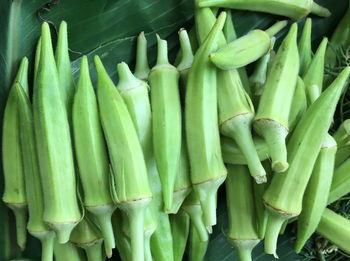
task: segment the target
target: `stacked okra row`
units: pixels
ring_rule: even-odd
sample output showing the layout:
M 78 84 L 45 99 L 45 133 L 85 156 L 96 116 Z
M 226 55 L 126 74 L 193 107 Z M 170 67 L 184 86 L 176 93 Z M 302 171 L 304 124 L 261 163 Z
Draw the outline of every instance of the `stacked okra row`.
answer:
M 117 65 L 119 82 L 115 86 L 98 56 L 94 57 L 98 79 L 95 93 L 89 74 L 90 69 L 87 57 L 82 57 L 79 80 L 74 84 L 68 51 L 67 24 L 61 23 L 56 50 L 54 54 L 48 23 L 44 23 L 37 47 L 34 64 L 33 98 L 28 97 L 28 60 L 23 58 L 7 101 L 3 126 L 3 156 L 5 180 L 4 202 L 15 212 L 18 244 L 23 250 L 26 242 L 26 229 L 42 242 L 42 260 L 101 260 L 111 257 L 116 247 L 122 260 L 182 260 L 187 246 L 189 260 L 203 260 L 212 228 L 216 223 L 217 189 L 225 182 L 226 187 L 229 225 L 227 236 L 236 248 L 240 260 L 251 260 L 251 250 L 265 238 L 265 252 L 276 256 L 277 237 L 286 224 L 298 217 L 296 252 L 300 251 L 310 236 L 316 231 L 336 244 L 346 252 L 350 252 L 349 222 L 325 207 L 349 192 L 350 174 L 350 128 L 346 120 L 333 136 L 328 133 L 337 104 L 350 73 L 349 67 L 345 68 L 327 88 L 323 88 L 324 64 L 332 59 L 325 37 L 313 56 L 311 49 L 311 19 L 306 20 L 301 36 L 297 41 L 297 24 L 293 23 L 278 49 L 274 51 L 275 35 L 287 25 L 287 21 L 279 21 L 264 31 L 256 29 L 237 39 L 229 10 L 216 17 L 216 11 L 206 6 L 230 7 L 276 13 L 295 19 L 306 16 L 310 12 L 323 16 L 329 15 L 328 11 L 314 3 L 308 5 L 300 0 L 298 10 L 281 1 L 273 9 L 256 1 L 224 0 L 197 0 L 195 14 L 195 26 L 188 34 L 183 28 L 178 33 L 181 47 L 175 67 L 169 63 L 166 41 L 157 36 L 158 51 L 156 64 L 150 69 L 147 57 L 147 40 L 142 32 L 137 39 L 136 62 L 134 75 L 124 61 Z M 249 78 L 244 66 L 256 62 L 254 71 Z

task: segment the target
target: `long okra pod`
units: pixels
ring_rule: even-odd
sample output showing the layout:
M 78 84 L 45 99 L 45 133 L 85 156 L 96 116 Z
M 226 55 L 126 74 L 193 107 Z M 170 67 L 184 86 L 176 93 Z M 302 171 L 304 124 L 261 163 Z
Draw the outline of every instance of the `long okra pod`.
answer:
M 329 209 L 325 209 L 322 215 L 321 221 L 317 228 L 317 233 L 321 235 L 333 243 L 348 254 L 350 254 L 350 221 L 344 217 L 337 214 Z
M 240 261 L 252 261 L 251 254 L 253 249 L 260 241 L 257 230 L 257 223 L 253 191 L 253 185 L 246 166 L 238 165 L 228 165 L 228 175 L 225 184 L 226 184 L 227 202 L 228 214 L 229 230 L 227 235 L 228 239 L 235 247 Z
M 69 119 L 71 116 L 71 108 L 73 100 L 74 92 L 74 84 L 71 66 L 69 55 L 68 42 L 67 22 L 62 21 L 60 25 L 58 34 L 57 45 L 55 53 L 55 58 L 56 62 L 59 81 L 60 87 L 59 85 L 59 90 L 62 96 L 62 99 L 67 109 Z
M 104 244 L 107 256 L 111 257 L 113 248 L 115 247 L 114 238 L 111 221 L 112 214 L 116 207 L 114 204 L 110 194 L 110 186 L 109 177 L 110 173 L 108 157 L 99 116 L 96 97 L 90 78 L 87 57 L 84 56 L 81 63 L 80 76 L 73 102 L 73 125 L 75 148 L 79 170 L 79 174 L 83 189 L 83 200 L 85 208 L 96 217 L 104 239 Z
M 247 65 L 257 60 L 263 56 L 268 53 L 271 48 L 272 42 L 271 37 L 272 37 L 287 25 L 287 21 L 281 21 L 276 23 L 265 31 L 258 29 L 252 30 L 247 34 L 237 39 L 222 47 L 214 53 L 210 54 L 210 58 L 213 63 L 219 68 L 225 70 L 236 69 Z
M 82 249 L 80 249 L 72 244 L 73 243 L 68 242 L 64 244 L 61 244 L 57 242 L 55 242 L 54 249 L 54 253 L 55 261 L 68 261 L 66 260 L 73 261 L 85 261 L 86 259 L 85 257 Z
M 35 135 L 39 157 L 39 162 L 44 198 L 44 221 L 56 231 L 59 243 L 64 243 L 68 241 L 71 232 L 81 217 L 77 198 L 75 174 L 69 124 L 68 123 L 67 111 L 60 93 L 60 85 L 53 53 L 49 25 L 44 22 L 42 26 L 41 45 L 41 52 L 38 70 L 36 78 L 37 82 L 34 87 L 33 100 L 33 110 L 35 131 Z
M 311 62 L 312 58 L 311 38 L 312 26 L 312 22 L 311 18 L 307 18 L 304 24 L 303 28 L 298 44 L 299 56 L 300 62 L 300 66 L 299 75 L 304 76 Z
M 216 224 L 216 197 L 218 188 L 225 180 L 227 172 L 222 160 L 218 125 L 217 102 L 216 69 L 210 62 L 208 57 L 211 52 L 217 49 L 219 37 L 226 18 L 226 14 L 222 13 L 206 39 L 198 50 L 195 56 L 192 67 L 190 71 L 187 85 L 185 113 L 186 127 L 186 133 L 190 163 L 192 184 L 200 200 L 204 215 L 204 222 L 206 226 L 210 228 Z
M 288 34 L 283 41 L 273 62 L 272 67 L 267 77 L 263 93 L 260 100 L 258 110 L 253 123 L 255 131 L 265 139 L 269 147 L 272 164 L 272 169 L 276 172 L 283 172 L 288 169 L 287 154 L 285 139 L 288 133 L 288 123 L 294 91 L 297 81 L 297 77 L 299 69 L 299 59 L 296 40 L 297 32 L 297 25 L 295 22 L 291 27 Z
M 85 252 L 87 257 L 87 261 L 100 261 L 104 260 L 104 256 L 102 250 L 102 243 L 103 239 L 100 231 L 96 225 L 86 216 L 84 216 L 83 220 L 79 222 L 79 223 L 73 230 L 69 241 L 78 247 L 82 248 Z
M 221 139 L 222 156 L 225 163 L 241 165 L 247 165 L 247 161 L 245 157 L 237 145 L 234 140 L 231 139 L 223 136 Z M 257 136 L 253 138 L 254 146 L 256 151 L 257 151 L 259 158 L 260 161 L 263 161 L 269 158 L 269 151 L 266 142 L 261 138 Z
M 14 212 L 16 223 L 16 229 L 17 243 L 20 248 L 24 250 L 26 243 L 27 204 L 24 177 L 24 169 L 22 163 L 22 157 L 20 141 L 20 124 L 18 114 L 18 97 L 16 89 L 16 82 L 21 86 L 26 93 L 28 93 L 28 58 L 23 58 L 17 73 L 14 83 L 10 90 L 5 107 L 2 130 L 2 157 L 4 177 L 4 192 L 2 196 L 2 201 Z
M 251 134 L 251 123 L 254 116 L 254 110 L 250 98 L 243 88 L 241 79 L 237 70 L 233 69 L 234 70 L 224 71 L 219 70 L 217 73 L 217 78 L 218 86 L 217 90 L 219 119 L 219 125 L 221 133 L 234 139 L 245 157 L 249 167 L 251 175 L 256 179 L 256 182 L 261 183 L 266 181 L 265 172 L 260 162 L 256 151 L 254 145 Z M 196 23 L 200 40 L 203 41 L 208 33 L 211 25 L 215 23 L 215 17 L 210 9 L 206 8 L 196 10 Z M 219 36 L 220 46 L 225 43 L 225 40 L 222 33 Z
M 149 81 L 151 89 L 152 119 L 154 152 L 157 164 L 158 171 L 161 179 L 164 204 L 164 210 L 170 213 L 173 202 L 173 191 L 180 159 L 181 139 L 181 111 L 178 82 L 179 78 L 179 73 L 176 68 L 169 63 L 168 58 L 167 42 L 158 37 L 158 50 L 157 63 L 152 69 L 149 76 Z
M 19 125 L 21 131 L 20 134 L 20 141 L 25 178 L 25 187 L 29 214 L 29 218 L 27 226 L 29 233 L 41 241 L 42 248 L 41 261 L 53 261 L 53 250 L 55 234 L 44 222 L 43 218 L 44 208 L 43 190 L 40 178 L 40 174 L 38 157 L 35 142 L 34 125 L 31 105 L 28 96 L 22 87 L 17 82 L 14 87 L 16 91 L 18 99 L 18 108 L 20 124 Z
M 350 192 L 350 174 L 349 176 L 350 170 L 350 159 L 348 159 L 338 167 L 334 170 L 333 178 L 331 186 L 328 200 L 328 204 L 330 204 L 334 202 L 344 196 Z
M 310 13 L 315 14 L 319 16 L 326 17 L 330 15 L 329 10 L 319 5 L 312 0 L 296 0 L 292 2 L 288 1 L 280 0 L 269 1 L 261 0 L 201 0 L 199 3 L 199 7 L 217 7 L 232 8 L 237 9 L 264 12 L 284 16 L 297 20 L 302 18 L 306 16 Z
M 269 215 L 265 240 L 265 252 L 276 255 L 276 243 L 279 232 L 284 221 L 300 214 L 302 207 L 302 200 L 305 190 L 324 138 L 329 128 L 332 121 L 335 108 L 350 72 L 350 67 L 343 70 L 336 79 L 309 108 L 304 115 L 294 131 L 288 143 L 289 160 L 291 164 L 289 169 L 282 175 L 274 175 L 272 182 L 268 189 L 264 195 L 264 201 L 269 211 Z
M 138 35 L 137 40 L 136 59 L 135 69 L 134 76 L 138 78 L 147 81 L 150 70 L 148 62 L 147 53 L 147 41 L 145 37 L 144 32 L 142 32 Z
M 113 182 L 112 187 L 112 192 L 121 209 L 128 215 L 130 223 L 130 232 L 132 255 L 132 261 L 139 261 L 144 259 L 144 244 L 143 240 L 144 212 L 151 200 L 152 196 L 148 181 L 146 166 L 140 143 L 138 139 L 137 133 L 127 108 L 121 96 L 106 72 L 99 57 L 95 55 L 95 61 L 98 77 L 97 95 L 98 99 L 99 111 L 103 129 L 106 139 L 112 167 L 112 178 Z
M 297 239 L 295 245 L 296 252 L 299 253 L 308 239 L 315 231 L 321 218 L 321 216 L 326 207 L 333 176 L 334 162 L 337 145 L 334 139 L 330 135 L 326 135 L 317 159 L 303 198 L 302 212 L 298 218 Z
M 185 251 L 189 234 L 190 222 L 190 218 L 188 214 L 183 210 L 179 210 L 179 212 L 178 213 L 174 215 L 170 215 L 170 219 L 172 230 L 173 243 L 174 255 L 174 261 L 182 261 Z

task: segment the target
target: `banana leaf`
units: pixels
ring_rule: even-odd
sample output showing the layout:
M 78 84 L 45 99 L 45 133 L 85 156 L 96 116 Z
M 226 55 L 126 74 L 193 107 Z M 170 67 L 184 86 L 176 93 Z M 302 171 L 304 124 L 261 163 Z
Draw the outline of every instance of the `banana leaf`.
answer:
M 57 29 L 61 20 L 68 21 L 68 26 L 70 53 L 75 79 L 78 75 L 81 55 L 87 55 L 92 69 L 92 57 L 96 54 L 100 55 L 110 75 L 116 80 L 116 64 L 122 61 L 127 62 L 133 69 L 135 54 L 135 39 L 140 31 L 144 31 L 149 43 L 149 58 L 153 66 L 156 56 L 156 33 L 168 40 L 171 59 L 174 59 L 178 49 L 177 31 L 182 27 L 189 29 L 193 26 L 193 15 L 194 9 L 192 0 L 48 0 L 0 0 L 0 110 L 1 120 L 9 88 L 21 58 L 27 55 L 32 65 L 35 45 L 40 32 L 40 25 L 44 20 L 50 23 L 53 37 L 57 36 Z M 0 261 L 23 257 L 39 260 L 39 243 L 30 236 L 26 251 L 21 255 L 15 245 L 13 237 L 13 216 L 0 201 Z M 227 220 L 224 193 L 219 193 L 218 223 L 211 237 L 206 257 L 207 261 L 216 260 L 237 260 L 234 251 L 225 238 L 225 231 L 227 227 Z M 332 16 L 325 18 L 313 17 L 313 41 L 316 46 L 324 35 L 330 36 L 336 25 L 346 10 L 348 0 L 316 0 L 331 10 Z M 254 28 L 264 29 L 274 22 L 283 18 L 267 14 L 244 11 L 233 11 L 233 19 L 238 35 L 242 35 Z M 287 233 L 279 241 L 280 260 L 301 260 L 293 252 L 292 235 Z M 254 251 L 254 260 L 274 260 L 269 256 L 263 254 L 263 249 L 260 244 Z M 0 172 L 0 195 L 3 191 L 3 178 Z M 277 38 L 281 38 L 287 30 L 278 33 Z M 95 70 L 91 70 L 94 83 L 96 79 Z M 304 20 L 297 22 L 303 24 Z

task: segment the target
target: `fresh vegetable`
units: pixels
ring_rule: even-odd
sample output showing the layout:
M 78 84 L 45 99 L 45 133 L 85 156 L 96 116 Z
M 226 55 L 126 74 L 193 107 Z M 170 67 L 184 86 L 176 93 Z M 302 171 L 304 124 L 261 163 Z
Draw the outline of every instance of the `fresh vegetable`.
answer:
M 350 177 L 349 172 L 350 174 L 350 159 L 348 159 L 334 170 L 334 172 L 331 186 L 328 200 L 328 204 L 330 204 L 334 202 L 344 196 L 350 192 Z
M 189 233 L 190 223 L 190 218 L 188 214 L 183 210 L 179 210 L 179 212 L 178 213 L 174 215 L 170 215 L 170 221 L 172 229 L 173 244 L 174 254 L 174 261 L 182 261 L 183 259 L 187 243 Z
M 142 80 L 147 80 L 150 70 L 148 62 L 147 53 L 147 40 L 146 40 L 144 32 L 142 32 L 138 35 L 137 40 L 136 60 L 134 76 Z
M 300 120 L 305 112 L 307 108 L 307 95 L 306 93 L 304 81 L 299 77 L 298 76 L 297 83 L 293 97 L 291 108 L 289 115 L 289 119 L 288 121 L 289 127 L 292 131 L 294 128 Z
M 191 261 L 203 261 L 208 247 L 209 240 L 205 241 L 200 240 L 200 239 L 197 233 L 197 231 L 191 224 L 190 228 L 189 245 L 189 255 L 188 260 Z
M 311 36 L 312 28 L 312 22 L 311 18 L 307 18 L 304 23 L 303 28 L 298 44 L 299 55 L 300 63 L 300 67 L 299 74 L 302 78 L 304 76 L 311 62 L 312 58 Z

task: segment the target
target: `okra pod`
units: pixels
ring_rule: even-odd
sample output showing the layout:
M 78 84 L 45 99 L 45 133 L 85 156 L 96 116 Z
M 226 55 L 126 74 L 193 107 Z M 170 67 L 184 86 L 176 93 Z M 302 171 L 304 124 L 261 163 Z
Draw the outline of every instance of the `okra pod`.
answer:
M 322 213 L 323 213 L 326 207 L 329 193 L 332 181 L 335 155 L 337 149 L 337 145 L 335 141 L 328 133 L 325 137 L 324 141 L 316 161 L 309 181 L 303 197 L 302 212 L 298 218 L 297 237 L 295 248 L 296 252 L 299 253 L 308 239 L 315 231 L 320 221 Z
M 32 108 L 27 94 L 21 86 L 16 82 L 14 87 L 18 98 L 19 128 L 21 130 L 20 135 L 20 142 L 24 172 L 26 197 L 28 206 L 29 218 L 27 226 L 29 233 L 40 240 L 42 248 L 41 261 L 53 261 L 53 250 L 55 234 L 44 222 L 43 218 L 44 208 L 43 190 L 40 179 L 39 164 L 36 146 L 35 145 L 34 123 L 33 120 Z
M 312 0 L 296 0 L 292 2 L 288 1 L 280 0 L 269 1 L 261 0 L 201 0 L 199 3 L 199 7 L 217 7 L 238 9 L 245 10 L 263 12 L 289 17 L 290 18 L 296 20 L 300 19 L 306 16 L 310 13 L 323 17 L 327 17 L 331 15 L 329 10 L 319 5 Z
M 312 58 L 311 36 L 312 30 L 312 22 L 311 18 L 307 18 L 305 21 L 301 35 L 298 43 L 299 57 L 300 61 L 300 65 L 299 76 L 300 74 L 303 78 L 311 62 Z
M 259 104 L 258 110 L 253 123 L 255 131 L 265 139 L 269 147 L 273 171 L 278 172 L 283 172 L 287 170 L 289 165 L 287 161 L 287 152 L 285 143 L 285 139 L 288 133 L 288 122 L 294 93 L 299 69 L 299 59 L 296 41 L 297 31 L 297 26 L 295 22 L 291 27 L 288 34 L 283 41 L 275 57 L 270 71 L 267 77 L 263 92 Z
M 225 163 L 240 165 L 247 165 L 247 162 L 245 157 L 235 142 L 235 141 L 227 137 L 222 136 L 221 139 L 222 156 Z M 259 161 L 263 161 L 269 158 L 269 151 L 265 141 L 261 138 L 257 136 L 254 136 L 253 139 L 254 145 L 259 157 Z
M 68 42 L 67 22 L 62 21 L 60 25 L 58 34 L 57 45 L 55 53 L 55 57 L 58 75 L 59 81 L 59 90 L 61 94 L 63 102 L 67 109 L 69 119 L 71 116 L 71 108 L 73 100 L 74 94 L 74 84 L 71 66 L 69 55 Z
M 216 197 L 218 188 L 225 180 L 227 172 L 222 159 L 221 153 L 217 111 L 217 99 L 216 70 L 209 60 L 209 54 L 217 49 L 219 37 L 226 18 L 226 13 L 221 13 L 216 23 L 206 39 L 196 53 L 188 78 L 185 107 L 186 133 L 191 172 L 191 180 L 194 188 L 200 200 L 204 215 L 204 223 L 209 229 L 216 224 Z
M 257 221 L 253 191 L 253 186 L 249 172 L 246 166 L 236 165 L 227 165 L 228 175 L 225 183 L 226 185 L 227 200 L 228 216 L 229 228 L 227 236 L 229 241 L 235 246 L 240 261 L 247 261 L 252 260 L 251 253 L 253 249 L 260 241 L 257 230 Z
M 321 220 L 317 228 L 317 233 L 321 235 L 333 243 L 346 253 L 350 255 L 350 221 L 344 217 L 336 213 L 331 210 L 326 208 L 322 215 Z
M 188 260 L 191 261 L 203 261 L 208 247 L 209 241 L 210 240 L 205 241 L 202 241 L 199 236 L 198 237 L 197 231 L 191 224 L 190 227 L 189 246 L 189 256 Z
M 76 184 L 71 139 L 66 107 L 61 96 L 59 79 L 53 53 L 49 25 L 43 22 L 42 29 L 40 59 L 36 78 L 37 82 L 34 86 L 33 99 L 33 108 L 35 135 L 39 158 L 39 163 L 44 199 L 44 220 L 56 233 L 59 243 L 64 243 L 68 241 L 71 231 L 80 220 L 81 216 L 77 198 Z M 65 166 L 63 170 L 61 166 Z
M 24 92 L 28 93 L 28 60 L 25 56 L 21 62 L 14 83 L 10 89 L 5 108 L 2 128 L 2 157 L 4 177 L 4 192 L 2 198 L 4 202 L 14 213 L 16 225 L 16 237 L 17 243 L 21 250 L 24 250 L 26 245 L 26 234 L 27 212 L 27 203 L 24 178 L 25 175 L 21 150 L 20 132 L 20 123 L 18 115 L 18 108 L 19 104 L 16 83 L 20 85 Z
M 211 54 L 210 53 L 210 58 L 213 63 L 220 69 L 225 70 L 236 69 L 247 65 L 257 60 L 261 57 L 265 55 L 270 50 L 272 42 L 271 41 L 271 37 L 272 37 L 287 25 L 287 21 L 279 21 L 265 31 L 258 29 L 252 30 L 247 34 L 237 39 L 222 47 L 217 51 Z
M 174 261 L 182 261 L 185 251 L 189 234 L 190 220 L 190 218 L 188 214 L 183 210 L 179 210 L 179 212 L 178 213 L 174 215 L 170 215 L 170 221 L 172 229 L 173 244 L 174 254 Z
M 144 259 L 144 214 L 147 207 L 151 200 L 152 196 L 148 181 L 146 166 L 140 143 L 138 139 L 137 133 L 127 108 L 121 96 L 106 72 L 99 57 L 95 55 L 95 62 L 98 78 L 97 92 L 99 111 L 103 129 L 106 139 L 112 167 L 112 184 L 111 188 L 113 197 L 123 211 L 128 215 L 130 223 L 130 233 L 132 256 L 132 261 L 139 261 Z
M 83 248 L 86 254 L 87 261 L 100 261 L 104 260 L 104 256 L 102 250 L 102 243 L 103 239 L 101 233 L 101 232 L 98 228 L 93 222 L 89 220 L 88 216 L 85 216 L 74 229 L 71 234 L 70 241 L 72 243 L 78 247 Z
M 134 75 L 141 80 L 147 81 L 150 70 L 147 54 L 147 41 L 145 37 L 144 32 L 142 32 L 138 35 L 137 39 L 136 60 Z
M 170 213 L 173 202 L 173 192 L 180 158 L 181 140 L 181 110 L 178 81 L 179 77 L 179 73 L 176 68 L 169 63 L 168 58 L 167 42 L 158 37 L 157 41 L 158 45 L 157 63 L 152 69 L 149 76 L 149 81 L 151 89 L 151 95 L 153 130 L 153 143 L 155 156 L 162 186 L 164 205 L 164 210 Z
M 334 81 L 308 109 L 295 129 L 288 143 L 288 155 L 291 165 L 284 175 L 274 175 L 271 184 L 264 195 L 264 202 L 268 209 L 269 213 L 267 228 L 265 239 L 265 252 L 276 255 L 276 243 L 279 232 L 284 221 L 300 214 L 302 207 L 302 201 L 305 190 L 324 138 L 329 128 L 332 121 L 336 106 L 350 72 L 350 67 L 343 70 Z
M 350 174 L 349 176 L 350 168 L 350 158 L 343 163 L 339 166 L 335 168 L 334 172 L 328 200 L 328 204 L 330 204 L 336 201 L 350 192 Z
M 307 99 L 304 81 L 299 77 L 298 76 L 297 83 L 293 97 L 288 123 L 291 130 L 293 130 L 295 126 L 300 120 L 305 112 L 307 108 Z
M 111 257 L 113 248 L 115 248 L 115 241 L 112 228 L 111 217 L 116 207 L 114 204 L 110 194 L 110 175 L 109 162 L 98 111 L 96 96 L 92 84 L 89 73 L 87 56 L 83 56 L 80 69 L 80 76 L 74 97 L 72 110 L 73 128 L 76 156 L 79 169 L 79 174 L 83 190 L 83 200 L 85 208 L 97 218 L 97 222 L 101 230 L 104 240 L 105 251 L 107 256 Z

